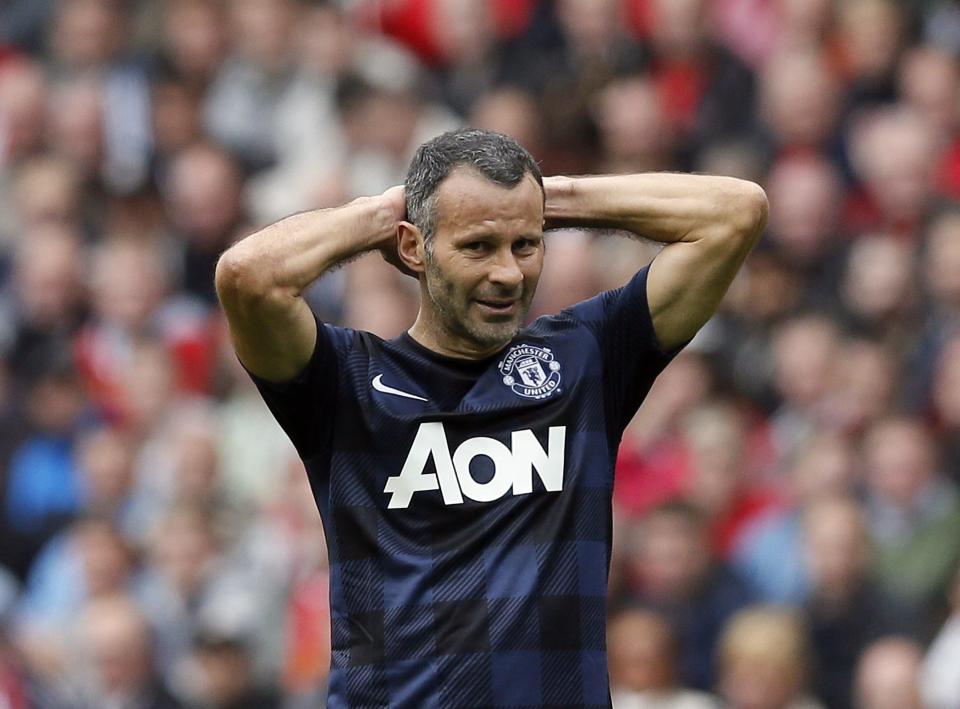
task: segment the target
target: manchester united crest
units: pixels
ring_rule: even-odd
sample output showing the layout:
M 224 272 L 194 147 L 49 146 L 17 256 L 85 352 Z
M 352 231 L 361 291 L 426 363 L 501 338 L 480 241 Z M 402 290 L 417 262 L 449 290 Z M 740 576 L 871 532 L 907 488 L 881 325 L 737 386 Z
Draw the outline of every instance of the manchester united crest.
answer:
M 521 344 L 511 347 L 506 356 L 499 364 L 499 370 L 503 377 L 503 383 L 518 395 L 525 398 L 538 400 L 547 398 L 557 390 L 561 379 L 560 365 L 549 348 Z

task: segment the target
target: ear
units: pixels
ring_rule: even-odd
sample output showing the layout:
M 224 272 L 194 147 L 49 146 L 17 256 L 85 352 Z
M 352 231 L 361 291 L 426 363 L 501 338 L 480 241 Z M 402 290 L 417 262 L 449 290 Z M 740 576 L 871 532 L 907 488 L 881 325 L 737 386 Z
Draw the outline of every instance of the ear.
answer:
M 400 221 L 398 225 L 398 252 L 400 260 L 407 268 L 415 273 L 425 273 L 425 261 L 426 257 L 422 233 L 418 227 L 407 221 Z

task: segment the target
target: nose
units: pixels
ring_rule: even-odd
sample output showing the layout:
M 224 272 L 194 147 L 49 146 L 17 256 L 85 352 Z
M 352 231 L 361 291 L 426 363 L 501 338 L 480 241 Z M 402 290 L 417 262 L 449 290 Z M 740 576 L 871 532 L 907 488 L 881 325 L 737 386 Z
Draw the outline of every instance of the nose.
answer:
M 489 280 L 493 283 L 501 286 L 505 289 L 515 289 L 523 282 L 523 273 L 519 266 L 516 256 L 509 249 L 505 253 L 501 252 L 492 266 L 488 276 Z

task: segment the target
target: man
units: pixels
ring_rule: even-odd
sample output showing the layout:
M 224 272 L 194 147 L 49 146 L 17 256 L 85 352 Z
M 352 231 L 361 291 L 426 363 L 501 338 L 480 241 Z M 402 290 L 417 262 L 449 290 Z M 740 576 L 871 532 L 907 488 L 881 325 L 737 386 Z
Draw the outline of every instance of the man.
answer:
M 608 632 L 608 652 L 613 703 L 616 709 L 718 709 L 718 702 L 708 694 L 687 689 L 679 679 L 679 640 L 667 619 L 654 611 L 638 607 L 624 609 L 611 617 Z
M 606 582 L 610 548 L 612 471 L 620 437 L 658 372 L 711 315 L 764 225 L 767 201 L 758 186 L 732 179 L 663 174 L 544 180 L 531 156 L 512 140 L 492 132 L 468 130 L 446 133 L 420 146 L 404 185 L 338 208 L 292 216 L 243 240 L 222 255 L 216 281 L 238 355 L 304 460 L 327 533 L 330 556 L 333 656 L 329 687 L 329 707 L 610 706 L 604 638 Z M 554 226 L 620 228 L 670 244 L 626 286 L 522 327 L 544 260 L 543 230 Z M 410 331 L 391 341 L 317 322 L 300 295 L 315 278 L 351 257 L 375 249 L 420 280 L 421 309 Z

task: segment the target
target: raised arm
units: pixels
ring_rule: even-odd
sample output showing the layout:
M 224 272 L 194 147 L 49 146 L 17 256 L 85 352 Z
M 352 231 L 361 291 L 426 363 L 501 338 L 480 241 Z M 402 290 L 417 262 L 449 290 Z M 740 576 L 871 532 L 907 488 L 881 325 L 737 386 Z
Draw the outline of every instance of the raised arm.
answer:
M 396 252 L 397 223 L 404 217 L 403 188 L 395 187 L 378 196 L 359 198 L 341 207 L 296 214 L 258 231 L 234 245 L 221 256 L 216 269 L 216 289 L 228 320 L 232 340 L 241 361 L 253 374 L 270 381 L 280 382 L 291 379 L 305 367 L 313 351 L 317 338 L 316 323 L 302 294 L 309 284 L 333 267 L 358 254 L 375 249 Z
M 658 342 L 666 350 L 688 341 L 713 314 L 747 255 L 758 239 L 766 223 L 767 203 L 763 190 L 757 184 L 733 178 L 682 174 L 656 173 L 575 178 L 555 177 L 545 178 L 546 208 L 546 228 L 573 227 L 618 229 L 668 244 L 656 257 L 650 267 L 647 284 L 648 301 Z

